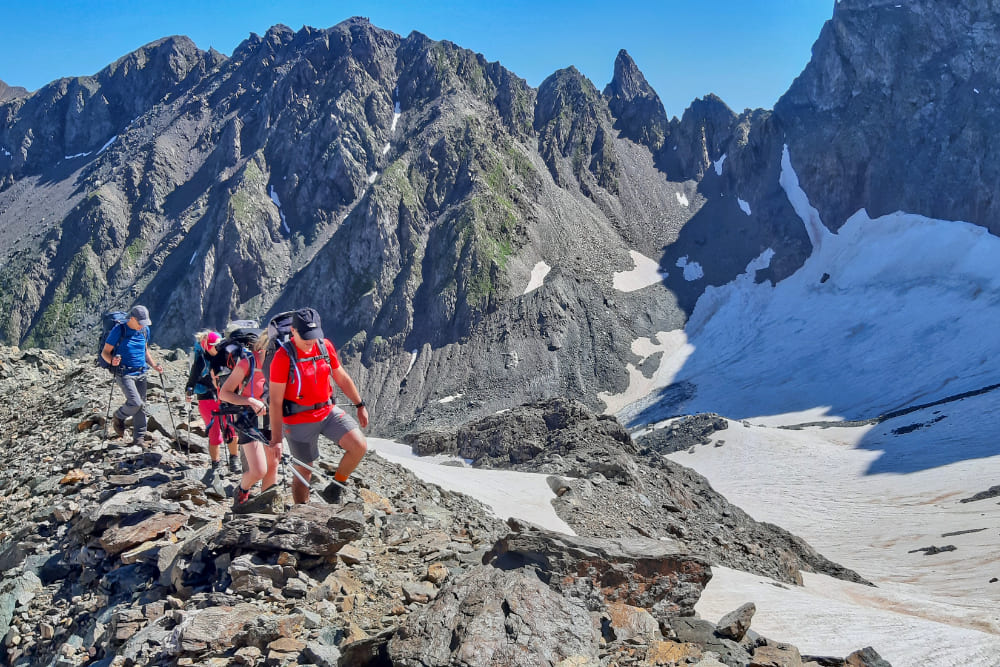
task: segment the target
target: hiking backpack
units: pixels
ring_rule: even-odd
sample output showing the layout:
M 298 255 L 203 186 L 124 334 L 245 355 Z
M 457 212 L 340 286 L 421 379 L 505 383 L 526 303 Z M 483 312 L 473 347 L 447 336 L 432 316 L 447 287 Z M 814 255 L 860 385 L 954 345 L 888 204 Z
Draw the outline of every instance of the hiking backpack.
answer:
M 269 381 L 271 362 L 279 347 L 284 348 L 290 359 L 288 382 L 292 382 L 293 374 L 298 376 L 298 364 L 309 361 L 316 361 L 321 358 L 330 364 L 330 360 L 326 345 L 323 340 L 319 341 L 320 354 L 310 357 L 299 358 L 296 347 L 292 341 L 291 334 L 291 328 L 294 311 L 287 311 L 274 316 L 269 322 L 267 328 L 268 344 L 263 364 L 265 376 Z M 298 382 L 299 395 L 301 399 L 301 382 Z
M 224 339 L 217 344 L 216 348 L 221 360 L 218 366 L 222 368 L 217 374 L 217 380 L 219 387 L 223 385 L 232 371 L 242 359 L 248 359 L 249 372 L 244 384 L 252 379 L 256 366 L 256 361 L 252 351 L 264 330 L 257 328 L 237 328 L 229 333 Z
M 102 324 L 100 337 L 97 348 L 97 353 L 95 361 L 96 366 L 115 372 L 115 368 L 105 361 L 102 355 L 107 339 L 111 332 L 116 327 L 121 326 L 125 329 L 128 329 L 125 325 L 129 318 L 129 314 L 119 311 L 111 311 L 103 315 L 101 320 Z M 127 332 L 123 331 L 122 336 L 116 344 L 112 353 L 112 357 L 117 355 L 118 348 L 126 338 Z

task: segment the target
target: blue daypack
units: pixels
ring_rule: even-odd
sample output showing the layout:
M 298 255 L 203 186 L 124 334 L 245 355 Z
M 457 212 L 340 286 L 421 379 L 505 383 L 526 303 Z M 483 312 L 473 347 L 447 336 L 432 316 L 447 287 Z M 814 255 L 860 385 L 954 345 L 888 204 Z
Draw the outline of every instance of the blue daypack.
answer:
M 118 326 L 124 327 L 130 316 L 127 313 L 119 311 L 112 311 L 102 315 L 102 325 L 100 338 L 98 343 L 97 352 L 95 363 L 98 367 L 113 371 L 113 367 L 103 358 L 102 353 L 108 337 L 113 329 Z M 111 356 L 114 357 L 117 353 L 118 347 L 125 338 L 124 331 Z

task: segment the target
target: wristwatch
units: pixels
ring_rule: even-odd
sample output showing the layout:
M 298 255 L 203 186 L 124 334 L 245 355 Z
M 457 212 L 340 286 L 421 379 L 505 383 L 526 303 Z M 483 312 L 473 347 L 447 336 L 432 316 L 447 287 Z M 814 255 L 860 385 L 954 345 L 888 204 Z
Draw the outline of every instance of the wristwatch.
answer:
M 355 408 L 357 408 L 366 407 L 366 403 L 362 400 L 360 402 L 353 404 Z

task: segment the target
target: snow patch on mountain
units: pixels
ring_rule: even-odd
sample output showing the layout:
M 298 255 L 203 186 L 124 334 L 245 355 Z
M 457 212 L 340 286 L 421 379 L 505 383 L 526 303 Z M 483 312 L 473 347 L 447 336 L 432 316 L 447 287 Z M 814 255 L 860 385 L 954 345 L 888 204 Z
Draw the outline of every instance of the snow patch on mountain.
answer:
M 683 269 L 683 275 L 686 281 L 691 282 L 700 279 L 705 275 L 702 267 L 699 263 L 689 261 L 687 255 L 677 259 L 676 266 Z
M 290 229 L 287 224 L 285 215 L 282 209 L 280 199 L 272 184 L 270 186 L 269 195 L 271 200 L 278 209 L 282 225 L 286 232 L 286 233 L 291 234 Z
M 801 187 L 797 175 L 792 166 L 788 146 L 784 145 L 782 155 L 782 166 L 779 181 L 786 194 L 791 205 L 804 224 L 810 241 L 814 250 L 818 249 L 825 238 L 829 237 L 831 233 L 823 224 L 816 208 L 811 205 L 807 195 Z
M 721 176 L 723 172 L 723 164 L 727 158 L 727 154 L 723 154 L 720 158 L 713 163 L 715 171 L 717 175 Z
M 530 278 L 528 283 L 524 290 L 523 294 L 527 294 L 532 291 L 542 286 L 544 279 L 550 271 L 551 267 L 543 261 L 539 261 L 532 269 Z
M 738 197 L 738 204 L 740 208 L 747 216 L 751 216 L 751 209 L 750 204 L 746 201 Z
M 630 250 L 629 252 L 634 264 L 634 268 L 628 271 L 613 273 L 613 288 L 623 292 L 632 292 L 663 281 L 668 274 L 661 271 L 658 263 L 636 251 Z
M 689 201 L 685 194 L 681 192 L 676 192 L 675 194 L 678 201 L 681 205 L 686 207 L 689 206 Z
M 113 144 L 118 137 L 118 135 L 115 135 L 109 139 L 97 152 L 98 156 L 102 153 Z

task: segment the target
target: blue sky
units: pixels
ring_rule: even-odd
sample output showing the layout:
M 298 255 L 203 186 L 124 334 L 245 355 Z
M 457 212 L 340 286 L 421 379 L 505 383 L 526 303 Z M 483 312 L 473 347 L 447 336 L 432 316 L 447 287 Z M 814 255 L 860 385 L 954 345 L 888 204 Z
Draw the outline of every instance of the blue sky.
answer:
M 831 17 L 835 0 L 621 0 L 617 2 L 516 0 L 499 3 L 409 0 L 236 2 L 230 0 L 153 2 L 105 0 L 24 1 L 6 0 L 3 12 L 3 38 L 0 42 L 0 81 L 34 90 L 61 76 L 92 75 L 124 54 L 160 37 L 177 34 L 190 36 L 201 49 L 212 47 L 228 55 L 251 31 L 261 34 L 278 22 L 298 30 L 303 24 L 325 29 L 353 15 L 367 16 L 377 26 L 405 35 L 416 29 L 434 39 L 447 39 L 499 62 L 535 86 L 555 70 L 574 65 L 601 90 L 611 78 L 617 50 L 625 47 L 660 96 L 669 115 L 680 115 L 693 99 L 714 92 L 737 112 L 749 107 L 771 108 L 809 61 L 811 48 L 825 20 Z

